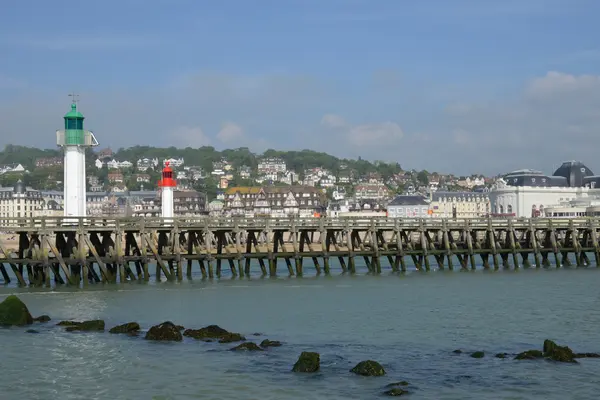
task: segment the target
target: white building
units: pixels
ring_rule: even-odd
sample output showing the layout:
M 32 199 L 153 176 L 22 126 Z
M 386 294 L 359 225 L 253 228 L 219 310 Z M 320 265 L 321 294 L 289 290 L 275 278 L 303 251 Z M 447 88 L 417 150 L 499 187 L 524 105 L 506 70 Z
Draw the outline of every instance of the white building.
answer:
M 594 176 L 591 170 L 581 163 L 576 161 L 570 161 L 562 164 L 551 177 L 538 171 L 530 170 L 521 170 L 512 172 L 497 180 L 489 193 L 491 208 L 491 214 L 496 216 L 537 217 L 546 215 L 545 209 L 550 206 L 557 206 L 579 199 L 583 199 L 600 194 L 600 181 L 600 177 Z
M 5 219 L 31 217 L 37 216 L 38 211 L 44 203 L 41 192 L 25 186 L 22 181 L 19 180 L 13 187 L 0 187 L 0 224 L 7 224 L 10 222 Z
M 257 169 L 259 174 L 276 173 L 274 174 L 281 173 L 285 173 L 287 169 L 286 162 L 279 158 L 265 158 L 260 160 L 258 164 L 258 168 Z
M 163 161 L 163 166 L 166 166 L 167 164 L 175 168 L 177 168 L 181 167 L 184 163 L 184 158 L 182 157 L 178 158 L 170 158 Z

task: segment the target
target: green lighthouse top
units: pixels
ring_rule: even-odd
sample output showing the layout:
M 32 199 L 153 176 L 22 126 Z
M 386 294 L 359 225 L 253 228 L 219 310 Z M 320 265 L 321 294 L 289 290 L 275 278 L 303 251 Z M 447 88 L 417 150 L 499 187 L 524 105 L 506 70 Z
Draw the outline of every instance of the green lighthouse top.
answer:
M 78 111 L 77 110 L 77 106 L 75 102 L 71 104 L 71 111 L 65 114 L 64 118 L 67 119 L 84 119 L 84 118 L 83 114 Z

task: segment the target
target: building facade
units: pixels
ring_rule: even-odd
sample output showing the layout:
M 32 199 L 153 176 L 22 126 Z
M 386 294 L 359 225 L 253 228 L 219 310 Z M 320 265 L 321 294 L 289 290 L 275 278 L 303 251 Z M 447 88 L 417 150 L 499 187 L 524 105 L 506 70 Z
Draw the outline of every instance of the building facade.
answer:
M 488 216 L 492 210 L 488 193 L 484 192 L 455 192 L 437 191 L 430 194 L 430 203 L 431 217 L 436 218 L 480 218 Z
M 236 187 L 228 189 L 225 193 L 225 202 L 223 210 L 223 214 L 234 216 L 259 217 L 257 216 L 272 217 L 288 217 L 292 216 L 307 217 L 312 217 L 319 214 L 323 211 L 324 197 L 323 193 L 317 188 L 305 186 L 291 186 L 279 187 L 267 186 L 265 187 Z
M 40 191 L 25 186 L 23 182 L 19 180 L 13 187 L 0 187 L 0 224 L 4 223 L 8 223 L 7 218 L 29 218 L 36 217 L 38 212 L 44 204 L 44 200 Z
M 428 198 L 418 195 L 400 195 L 393 199 L 387 206 L 387 213 L 389 218 L 413 218 L 418 219 L 431 217 Z

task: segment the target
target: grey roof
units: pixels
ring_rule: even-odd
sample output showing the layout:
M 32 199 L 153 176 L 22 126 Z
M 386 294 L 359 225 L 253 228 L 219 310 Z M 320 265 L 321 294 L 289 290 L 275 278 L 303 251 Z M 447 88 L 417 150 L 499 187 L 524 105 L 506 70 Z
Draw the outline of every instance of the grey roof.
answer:
M 593 176 L 594 174 L 589 168 L 582 163 L 578 161 L 569 161 L 564 163 L 554 172 L 553 176 L 558 176 L 566 178 L 568 186 L 573 187 L 580 187 L 584 185 L 584 177 Z
M 389 206 L 394 206 L 427 205 L 429 204 L 426 198 L 422 196 L 416 195 L 399 195 L 387 205 Z

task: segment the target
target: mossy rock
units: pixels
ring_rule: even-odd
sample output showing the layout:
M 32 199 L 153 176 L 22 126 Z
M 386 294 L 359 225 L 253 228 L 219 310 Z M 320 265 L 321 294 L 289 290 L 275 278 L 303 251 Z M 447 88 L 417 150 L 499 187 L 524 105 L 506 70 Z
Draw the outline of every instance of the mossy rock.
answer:
M 5 326 L 21 326 L 30 325 L 33 323 L 33 319 L 26 305 L 15 295 L 10 295 L 5 300 L 0 303 L 0 325 Z
M 51 318 L 47 315 L 42 315 L 33 319 L 34 322 L 38 322 L 43 323 L 51 321 Z
M 219 343 L 232 343 L 236 342 L 245 341 L 246 339 L 245 337 L 238 333 L 229 333 L 225 335 L 219 340 Z
M 408 391 L 398 387 L 387 390 L 383 393 L 384 395 L 389 396 L 401 396 L 409 394 L 409 392 Z
M 245 342 L 229 350 L 234 351 L 264 351 L 264 350 L 254 343 L 252 342 Z
M 486 354 L 482 351 L 477 351 L 470 354 L 470 357 L 475 358 L 483 358 L 485 355 Z
M 531 360 L 540 359 L 544 357 L 544 355 L 542 351 L 536 350 L 527 350 L 529 351 L 522 352 L 516 355 L 514 359 L 517 360 Z
M 554 341 L 546 339 L 544 342 L 543 347 L 544 356 L 548 359 L 553 361 L 560 362 L 576 363 L 577 362 L 574 357 L 575 355 L 571 349 L 567 346 L 561 346 L 557 345 Z
M 232 333 L 216 325 L 211 325 L 200 329 L 186 329 L 183 334 L 184 336 L 191 337 L 197 339 L 221 339 Z
M 292 371 L 294 372 L 311 373 L 319 371 L 320 367 L 320 354 L 315 352 L 302 352 L 297 361 L 294 365 Z
M 105 327 L 105 322 L 102 320 L 91 320 L 89 321 L 84 321 L 71 326 L 66 326 L 66 331 L 70 332 L 81 331 L 104 331 Z
M 57 323 L 57 326 L 75 326 L 81 323 L 79 322 L 68 320 L 66 321 L 59 321 L 61 322 Z
M 282 345 L 281 342 L 277 341 L 272 341 L 268 339 L 264 339 L 260 344 L 260 346 L 264 348 L 271 347 L 279 347 Z
M 495 357 L 500 359 L 504 359 L 508 357 L 510 355 L 507 353 L 499 353 L 495 354 Z
M 372 360 L 360 361 L 354 368 L 349 371 L 356 374 L 364 376 L 382 376 L 386 374 L 385 369 L 377 362 Z
M 139 324 L 136 322 L 132 322 L 120 325 L 114 327 L 109 330 L 109 333 L 118 334 L 127 334 L 133 332 L 137 332 L 141 329 Z
M 161 324 L 151 327 L 146 334 L 145 338 L 146 340 L 161 341 L 182 341 L 183 337 L 180 331 L 177 326 L 172 323 L 168 321 Z

